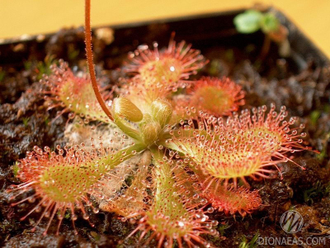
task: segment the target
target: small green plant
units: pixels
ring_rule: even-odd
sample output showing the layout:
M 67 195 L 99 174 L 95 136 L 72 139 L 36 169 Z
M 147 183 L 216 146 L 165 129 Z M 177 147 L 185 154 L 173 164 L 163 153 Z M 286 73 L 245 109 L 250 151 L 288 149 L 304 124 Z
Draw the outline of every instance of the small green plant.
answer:
M 261 50 L 260 57 L 261 61 L 265 58 L 268 53 L 270 46 L 270 42 L 272 41 L 276 42 L 279 46 L 279 52 L 281 56 L 285 57 L 289 56 L 290 52 L 290 46 L 287 38 L 288 30 L 282 25 L 278 19 L 273 13 L 269 12 L 264 13 L 257 10 L 250 9 L 238 15 L 234 18 L 234 22 L 236 29 L 239 33 L 248 34 L 253 33 L 260 30 L 265 34 L 265 38 L 263 46 Z
M 313 126 L 314 126 L 318 123 L 317 122 L 321 115 L 321 112 L 317 110 L 315 110 L 311 112 L 310 117 L 310 121 Z
M 243 13 L 238 15 L 234 18 L 234 23 L 236 27 L 237 30 L 241 33 L 252 33 L 257 31 L 261 29 L 265 34 L 266 34 L 277 31 L 280 25 L 278 20 L 275 16 L 274 14 L 267 12 L 269 13 L 263 13 L 259 11 L 255 10 L 248 10 Z
M 303 194 L 304 198 L 304 202 L 308 203 L 309 204 L 313 204 L 316 197 L 324 196 L 328 196 L 329 194 L 330 187 L 330 183 L 324 185 L 321 181 L 317 181 L 311 188 L 304 191 Z
M 196 245 L 212 246 L 203 238 L 203 234 L 218 236 L 216 229 L 218 221 L 210 219 L 209 214 L 219 210 L 232 215 L 238 213 L 243 216 L 256 210 L 263 204 L 258 191 L 249 189 L 247 177 L 253 180 L 272 178 L 279 171 L 278 164 L 290 160 L 292 153 L 308 149 L 303 143 L 303 126 L 295 126 L 297 118 L 287 118 L 288 113 L 284 106 L 277 112 L 274 105 L 244 110 L 239 115 L 236 111 L 244 105 L 245 92 L 234 82 L 226 78 L 221 79 L 205 77 L 199 80 L 192 79 L 190 75 L 194 75 L 208 62 L 199 52 L 184 42 L 176 43 L 172 37 L 167 48 L 159 51 L 157 43 L 152 49 L 139 49 L 130 55 L 130 61 L 125 71 L 130 78 L 109 92 L 99 86 L 94 70 L 91 46 L 90 13 L 90 0 L 86 0 L 86 47 L 89 75 L 75 75 L 66 63 L 60 60 L 59 65 L 52 65 L 50 75 L 44 78 L 43 82 L 48 88 L 46 100 L 51 108 L 62 108 L 61 114 L 68 112 L 72 122 L 65 131 L 68 143 L 65 147 L 57 146 L 54 152 L 48 147 L 42 148 L 36 147 L 18 162 L 17 177 L 23 182 L 10 189 L 15 200 L 31 190 L 33 194 L 16 201 L 12 205 L 39 200 L 36 206 L 20 220 L 25 219 L 34 212 L 41 212 L 37 225 L 44 219 L 49 218 L 44 235 L 57 218 L 57 235 L 63 219 L 70 218 L 75 231 L 75 222 L 80 211 L 85 220 L 90 221 L 90 208 L 95 214 L 100 210 L 117 213 L 123 221 L 130 220 L 138 224 L 129 237 L 140 231 L 140 239 L 147 243 L 154 238 L 158 240 L 158 246 L 172 247 L 175 243 L 181 248 L 185 242 L 190 248 Z
M 43 76 L 44 75 L 50 75 L 51 73 L 51 65 L 55 64 L 56 63 L 56 59 L 51 55 L 45 57 L 44 61 L 39 61 L 36 66 L 37 78 L 37 80 L 40 80 Z
M 226 229 L 230 228 L 230 224 L 229 226 L 228 223 L 227 223 L 223 222 L 225 223 L 220 223 L 218 226 L 217 230 L 218 230 L 221 236 L 225 236 L 225 233 Z
M 25 70 L 29 71 L 31 70 L 35 73 L 36 77 L 36 80 L 40 80 L 45 75 L 49 75 L 52 73 L 51 66 L 57 64 L 58 61 L 51 55 L 47 55 L 44 60 L 45 61 L 25 61 L 23 62 Z
M 17 162 L 11 167 L 13 172 L 14 176 L 17 176 L 19 168 L 19 163 Z
M 251 240 L 249 243 L 247 239 L 244 235 L 242 238 L 242 240 L 240 244 L 239 243 L 239 248 L 254 248 L 258 247 L 258 243 L 257 243 L 260 233 L 259 235 L 259 231 L 257 231 L 257 232 Z
M 6 75 L 6 72 L 1 70 L 0 68 L 0 82 L 2 82 Z
M 29 118 L 23 118 L 22 120 L 24 127 L 27 127 L 29 122 Z

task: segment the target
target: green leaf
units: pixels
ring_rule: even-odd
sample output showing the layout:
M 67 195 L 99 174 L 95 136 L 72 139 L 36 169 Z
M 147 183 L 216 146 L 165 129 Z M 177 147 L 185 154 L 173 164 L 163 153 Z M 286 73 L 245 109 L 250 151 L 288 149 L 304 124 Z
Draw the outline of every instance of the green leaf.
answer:
M 17 162 L 12 166 L 12 170 L 15 177 L 17 176 L 19 169 L 19 163 Z
M 317 123 L 317 122 L 321 115 L 321 112 L 318 110 L 314 110 L 310 115 L 310 120 L 313 126 L 314 124 L 314 127 Z
M 262 19 L 261 22 L 261 28 L 264 33 L 267 33 L 277 31 L 279 27 L 279 22 L 275 15 L 272 13 L 268 13 L 264 14 Z
M 243 33 L 252 33 L 257 31 L 261 28 L 261 24 L 263 17 L 262 13 L 258 12 L 260 11 L 252 10 L 248 10 L 243 13 L 238 15 L 234 18 L 234 23 L 238 32 Z

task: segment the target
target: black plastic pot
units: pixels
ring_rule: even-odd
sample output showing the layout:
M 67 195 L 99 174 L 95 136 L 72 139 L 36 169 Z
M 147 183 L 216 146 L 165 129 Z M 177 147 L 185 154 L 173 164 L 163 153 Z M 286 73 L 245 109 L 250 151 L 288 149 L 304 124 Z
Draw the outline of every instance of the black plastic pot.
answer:
M 141 44 L 150 44 L 154 41 L 158 41 L 160 47 L 167 45 L 170 36 L 172 32 L 176 32 L 176 40 L 185 40 L 194 45 L 194 48 L 202 49 L 216 45 L 221 45 L 233 47 L 240 47 L 250 43 L 254 44 L 260 48 L 263 40 L 263 34 L 259 32 L 247 35 L 237 33 L 233 24 L 233 18 L 244 10 L 223 12 L 212 14 L 191 16 L 185 17 L 145 22 L 111 26 L 114 31 L 115 41 L 110 45 L 118 47 L 123 54 L 132 50 L 131 48 Z M 299 30 L 296 25 L 281 12 L 273 8 L 272 11 L 279 19 L 282 24 L 288 28 L 289 34 L 288 39 L 290 43 L 292 51 L 291 55 L 293 60 L 300 69 L 306 68 L 306 62 L 311 59 L 320 66 L 324 66 L 329 64 L 329 59 Z M 52 34 L 51 34 L 17 38 L 12 40 L 3 40 L 0 44 L 0 52 L 1 56 L 0 65 L 12 63 L 17 64 L 28 58 L 30 52 L 35 49 L 41 49 L 45 47 Z M 13 52 L 13 48 L 19 44 L 24 44 L 23 48 Z M 68 33 L 75 32 L 82 34 L 82 28 L 68 31 Z

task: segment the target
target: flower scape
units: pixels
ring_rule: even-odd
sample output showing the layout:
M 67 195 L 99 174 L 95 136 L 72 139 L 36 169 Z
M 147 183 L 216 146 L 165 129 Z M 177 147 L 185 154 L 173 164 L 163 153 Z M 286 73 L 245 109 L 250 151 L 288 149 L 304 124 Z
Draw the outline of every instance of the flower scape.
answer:
M 101 211 L 114 213 L 124 221 L 135 223 L 135 229 L 126 238 L 138 234 L 141 246 L 157 239 L 157 247 L 212 247 L 206 236 L 218 237 L 222 234 L 217 231 L 218 221 L 210 218 L 210 213 L 221 212 L 230 215 L 246 216 L 264 205 L 258 191 L 251 189 L 249 181 L 264 180 L 281 175 L 280 163 L 292 161 L 293 153 L 309 149 L 304 142 L 304 126 L 297 124 L 297 118 L 289 116 L 285 106 L 277 110 L 275 105 L 245 108 L 245 93 L 240 85 L 228 78 L 202 77 L 198 79 L 195 75 L 209 61 L 184 41 L 176 43 L 172 37 L 167 48 L 159 49 L 157 43 L 151 48 L 141 48 L 129 54 L 129 60 L 125 68 L 126 78 L 110 90 L 98 85 L 92 61 L 89 23 L 86 23 L 86 48 L 90 75 L 73 73 L 66 62 L 61 61 L 51 66 L 51 74 L 41 80 L 46 87 L 45 98 L 50 103 L 49 108 L 62 107 L 61 115 L 69 112 L 69 121 L 65 133 L 67 144 L 62 147 L 58 145 L 56 149 L 36 147 L 17 163 L 17 178 L 22 182 L 7 189 L 12 195 L 12 207 L 27 202 L 34 204 L 30 211 L 21 217 L 22 221 L 39 212 L 33 230 L 42 222 L 47 222 L 43 235 L 52 232 L 60 235 L 62 222 L 69 216 L 76 234 L 75 221 L 81 217 L 93 226 L 92 215 Z M 89 8 L 86 4 L 86 15 L 89 19 Z M 303 167 L 293 161 L 292 166 Z

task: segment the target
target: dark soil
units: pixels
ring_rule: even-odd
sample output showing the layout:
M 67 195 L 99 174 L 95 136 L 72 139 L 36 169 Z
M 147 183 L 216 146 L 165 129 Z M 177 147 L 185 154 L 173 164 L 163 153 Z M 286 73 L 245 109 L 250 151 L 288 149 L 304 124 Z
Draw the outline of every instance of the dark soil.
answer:
M 274 102 L 278 108 L 282 105 L 286 106 L 292 116 L 300 116 L 300 123 L 306 123 L 307 143 L 320 153 L 306 151 L 295 154 L 295 162 L 307 168 L 303 170 L 290 162 L 280 164 L 284 179 L 276 178 L 257 182 L 249 181 L 253 189 L 259 189 L 263 200 L 263 208 L 243 218 L 239 215 L 227 216 L 221 213 L 212 214 L 220 223 L 218 229 L 222 234 L 221 238 L 207 237 L 217 247 L 237 247 L 244 239 L 248 242 L 258 233 L 263 237 L 293 237 L 281 229 L 279 219 L 284 211 L 294 208 L 304 217 L 304 227 L 295 237 L 326 237 L 330 232 L 330 185 L 329 181 L 330 127 L 330 72 L 328 67 L 319 64 L 313 59 L 303 61 L 306 65 L 303 69 L 291 58 L 280 58 L 275 43 L 271 48 L 270 52 L 263 62 L 257 60 L 263 36 L 259 33 L 254 36 L 244 36 L 225 32 L 220 34 L 219 42 L 203 42 L 192 34 L 184 37 L 177 31 L 176 41 L 185 38 L 187 42 L 192 42 L 194 48 L 202 49 L 202 54 L 211 62 L 196 76 L 207 75 L 220 77 L 228 76 L 242 85 L 247 94 L 246 99 L 248 108 Z M 7 247 L 134 247 L 138 240 L 137 235 L 125 240 L 126 236 L 135 228 L 134 224 L 123 222 L 115 215 L 107 213 L 92 215 L 92 222 L 96 224 L 95 228 L 90 227 L 86 221 L 78 220 L 76 224 L 79 235 L 74 236 L 69 219 L 63 222 L 61 236 L 55 236 L 52 226 L 47 237 L 41 236 L 47 222 L 42 222 L 34 233 L 30 232 L 31 226 L 38 218 L 38 214 L 32 214 L 26 221 L 18 221 L 34 204 L 22 204 L 14 208 L 10 204 L 10 193 L 5 192 L 9 185 L 19 183 L 15 178 L 12 169 L 14 164 L 36 145 L 42 147 L 47 145 L 52 148 L 62 140 L 64 128 L 67 121 L 67 115 L 62 115 L 54 121 L 59 109 L 48 111 L 42 94 L 43 86 L 38 82 L 43 72 L 47 72 L 51 60 L 64 59 L 74 71 L 85 70 L 83 28 L 74 30 L 62 30 L 39 41 L 17 42 L 0 46 L 1 56 L 6 59 L 0 61 L 0 232 L 0 245 Z M 160 47 L 168 43 L 171 27 L 165 24 L 149 25 L 143 30 L 126 29 L 115 33 L 115 41 L 109 45 L 101 38 L 94 37 L 95 59 L 97 74 L 105 78 L 104 83 L 111 85 L 124 75 L 118 68 L 122 67 L 129 51 L 133 51 L 138 44 L 159 41 Z M 149 243 L 149 247 L 155 247 L 157 243 Z M 137 39 L 136 33 L 142 34 Z M 326 246 L 330 245 L 326 238 Z

